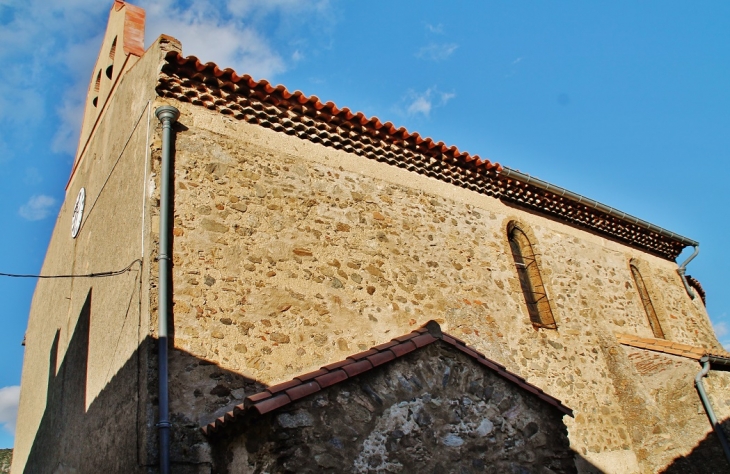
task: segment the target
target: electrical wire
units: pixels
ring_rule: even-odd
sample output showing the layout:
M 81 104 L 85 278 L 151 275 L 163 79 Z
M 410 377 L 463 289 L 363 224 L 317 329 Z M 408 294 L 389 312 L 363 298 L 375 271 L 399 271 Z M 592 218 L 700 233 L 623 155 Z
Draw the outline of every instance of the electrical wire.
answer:
M 132 266 L 138 262 L 141 266 L 143 262 L 142 259 L 136 259 L 126 267 L 120 270 L 112 271 L 100 272 L 85 274 L 55 275 L 41 275 L 19 274 L 4 273 L 0 272 L 0 276 L 19 278 L 37 278 L 44 279 L 67 278 L 95 278 L 116 276 L 131 271 Z

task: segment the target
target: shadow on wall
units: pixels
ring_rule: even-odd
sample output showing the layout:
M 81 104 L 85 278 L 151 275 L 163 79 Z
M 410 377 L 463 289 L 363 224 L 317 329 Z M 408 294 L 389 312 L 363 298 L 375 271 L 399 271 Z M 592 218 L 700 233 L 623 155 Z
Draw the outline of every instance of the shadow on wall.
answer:
M 60 337 L 60 329 L 56 333 L 49 356 L 49 368 L 46 407 L 25 467 L 25 473 L 46 472 L 71 472 L 82 467 L 85 472 L 90 466 L 121 471 L 122 467 L 137 464 L 137 446 L 136 425 L 138 374 L 136 354 L 123 366 L 86 411 L 86 392 L 90 322 L 91 318 L 92 292 L 89 290 L 63 360 L 56 371 Z
M 93 322 L 91 289 L 83 306 L 63 360 L 57 369 L 60 330 L 56 334 L 49 356 L 47 405 L 27 461 L 24 472 L 107 472 L 145 473 L 157 467 L 156 400 L 157 387 L 156 372 L 156 340 L 149 337 L 144 340 L 86 410 L 86 394 L 90 328 Z M 173 424 L 171 456 L 173 472 L 218 472 L 210 462 L 208 441 L 199 430 L 200 425 L 242 402 L 242 398 L 265 389 L 264 385 L 182 351 L 172 350 L 171 355 L 171 391 L 173 406 L 176 398 L 194 399 L 196 418 L 192 420 L 180 414 L 170 413 Z M 580 464 L 583 472 L 602 472 L 576 453 L 576 462 Z M 685 470 L 679 464 L 677 469 L 668 472 L 710 472 Z M 336 467 L 321 472 L 338 472 Z M 185 376 L 195 373 L 194 379 Z
M 667 474 L 704 474 L 725 473 L 730 472 L 730 467 L 725 457 L 724 453 L 715 433 L 712 430 L 690 453 L 685 456 L 678 458 L 664 470 L 660 472 Z M 721 423 L 726 435 L 730 430 L 730 419 L 726 419 Z
M 85 301 L 64 357 L 57 370 L 60 330 L 56 332 L 49 356 L 49 368 L 46 406 L 23 472 L 28 473 L 105 472 L 146 473 L 157 466 L 156 400 L 157 388 L 156 367 L 157 339 L 146 337 L 86 410 L 86 398 L 90 327 L 94 321 L 91 289 Z M 199 464 L 198 451 L 192 448 L 208 444 L 199 429 L 200 423 L 196 420 L 188 420 L 172 413 L 173 433 L 171 458 L 174 472 L 185 472 L 184 465 Z M 217 374 L 221 380 L 208 379 L 219 385 L 222 381 L 233 388 L 246 388 L 245 397 L 264 388 L 261 384 L 180 351 L 172 350 L 171 357 L 177 360 L 177 366 L 188 367 L 199 364 L 202 370 Z M 217 412 L 224 406 L 243 402 L 229 397 L 206 393 L 201 415 Z

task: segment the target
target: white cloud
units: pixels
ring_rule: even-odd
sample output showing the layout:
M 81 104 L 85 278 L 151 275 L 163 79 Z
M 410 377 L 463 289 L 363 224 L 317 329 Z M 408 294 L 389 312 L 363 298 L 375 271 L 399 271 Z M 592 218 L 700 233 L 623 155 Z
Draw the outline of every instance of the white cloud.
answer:
M 66 97 L 68 87 L 86 89 L 91 69 L 95 60 L 100 40 L 99 30 L 100 19 L 105 22 L 106 13 L 111 7 L 111 2 L 100 2 L 96 0 L 69 0 L 49 3 L 42 0 L 28 0 L 24 2 L 10 2 L 11 20 L 0 28 L 0 61 L 9 66 L 0 70 L 0 96 L 12 101 L 12 107 L 4 107 L 0 98 L 0 119 L 9 135 L 41 133 L 48 135 L 59 135 L 55 132 L 42 129 L 55 121 L 52 117 L 56 113 L 63 121 L 61 127 L 71 128 L 77 135 L 82 113 L 69 114 L 65 101 L 59 101 L 58 97 Z M 54 151 L 73 151 L 75 144 L 71 147 L 54 147 Z
M 52 150 L 56 153 L 66 153 L 70 155 L 74 155 L 78 145 L 79 136 L 82 124 L 86 95 L 86 88 L 83 88 L 80 86 L 68 88 L 64 93 L 61 102 L 57 107 L 56 111 L 61 120 L 52 141 Z
M 726 323 L 727 315 L 728 314 L 724 313 L 718 318 L 720 321 L 712 323 L 716 335 L 719 341 L 723 346 L 726 350 L 730 351 L 730 324 Z
M 52 150 L 57 153 L 74 154 L 81 123 L 87 89 L 113 0 L 67 0 L 49 3 L 45 0 L 0 0 L 0 4 L 7 5 L 9 21 L 0 27 L 0 61 L 7 66 L 0 70 L 0 121 L 9 137 L 19 133 L 39 132 L 44 125 L 56 128 L 43 133 L 52 137 Z M 320 34 L 336 23 L 329 0 L 267 0 L 228 0 L 221 2 L 206 0 L 140 0 L 133 3 L 146 9 L 147 44 L 163 33 L 182 40 L 186 55 L 196 55 L 203 61 L 212 61 L 223 67 L 231 67 L 241 74 L 250 74 L 256 78 L 273 78 L 304 58 L 302 50 L 311 55 L 312 47 L 300 44 L 292 46 L 304 32 Z M 267 25 L 265 30 L 257 25 Z M 8 158 L 0 155 L 0 161 Z
M 405 99 L 406 104 L 405 111 L 406 115 L 413 116 L 420 114 L 426 117 L 430 116 L 431 110 L 435 107 L 444 106 L 457 95 L 454 92 L 446 93 L 438 91 L 436 87 L 432 87 L 421 93 L 416 93 L 410 90 Z
M 407 112 L 410 115 L 415 115 L 420 113 L 425 116 L 429 116 L 431 111 L 432 105 L 430 98 L 428 94 L 424 94 L 416 97 L 411 103 L 408 107 Z
M 282 57 L 272 47 L 269 41 L 252 27 L 244 24 L 235 17 L 224 19 L 217 4 L 199 1 L 195 1 L 186 9 L 177 8 L 171 0 L 164 0 L 147 4 L 146 31 L 147 43 L 164 33 L 173 36 L 182 42 L 184 55 L 194 55 L 204 62 L 214 62 L 222 68 L 231 67 L 242 74 L 247 73 L 258 79 L 265 77 L 269 79 L 286 70 L 286 66 Z
M 49 216 L 50 216 L 56 204 L 56 199 L 50 196 L 42 195 L 35 195 L 30 198 L 28 202 L 20 207 L 18 213 L 19 211 L 20 216 L 29 221 L 36 221 L 44 219 Z
M 236 17 L 244 17 L 255 16 L 258 14 L 267 14 L 273 11 L 278 11 L 294 15 L 298 15 L 305 11 L 309 11 L 314 10 L 320 12 L 328 9 L 330 4 L 329 0 L 312 1 L 304 0 L 268 0 L 264 1 L 256 0 L 228 0 L 226 3 L 227 8 L 232 15 Z
M 441 102 L 441 105 L 445 105 L 449 101 L 455 97 L 456 97 L 456 94 L 452 92 L 453 93 L 439 93 Z
M 435 61 L 441 61 L 447 59 L 458 47 L 458 45 L 454 43 L 446 43 L 442 44 L 432 43 L 424 47 L 423 47 L 416 53 L 416 57 L 423 59 Z
M 722 338 L 730 334 L 730 328 L 727 323 L 723 321 L 715 324 L 714 325 L 715 332 L 718 338 Z
M 0 425 L 11 434 L 15 433 L 20 391 L 20 386 L 8 386 L 6 387 L 0 388 Z
M 430 24 L 426 24 L 426 29 L 431 33 L 438 34 L 442 34 L 443 32 L 443 26 L 442 24 L 434 25 Z
M 273 37 L 277 31 L 265 34 L 254 25 L 264 24 L 265 16 L 276 15 L 280 29 L 296 30 L 311 17 L 315 17 L 311 24 L 333 23 L 329 16 L 329 1 L 271 0 L 264 2 L 252 0 L 229 0 L 223 4 L 200 0 L 194 0 L 184 8 L 172 0 L 147 0 L 140 3 L 146 10 L 146 43 L 148 44 L 161 34 L 168 34 L 180 40 L 183 46 L 183 54 L 197 56 L 202 62 L 215 62 L 220 68 L 231 67 L 240 74 L 248 74 L 257 79 L 265 78 L 271 81 L 290 67 L 284 58 L 289 57 L 293 63 L 305 59 L 300 48 L 284 53 L 277 48 Z M 290 30 L 289 35 L 295 34 Z

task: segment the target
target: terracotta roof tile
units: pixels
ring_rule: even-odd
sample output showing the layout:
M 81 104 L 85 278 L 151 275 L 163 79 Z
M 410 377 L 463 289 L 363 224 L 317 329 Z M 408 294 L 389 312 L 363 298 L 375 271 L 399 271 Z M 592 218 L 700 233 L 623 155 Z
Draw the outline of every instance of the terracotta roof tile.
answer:
M 294 401 L 315 393 L 325 388 L 361 374 L 432 343 L 440 340 L 462 352 L 497 374 L 533 394 L 556 408 L 565 414 L 572 416 L 572 410 L 566 407 L 558 400 L 546 394 L 538 387 L 531 385 L 523 378 L 506 370 L 504 366 L 488 359 L 480 353 L 466 346 L 464 342 L 447 334 L 442 333 L 439 325 L 433 321 L 429 321 L 424 327 L 363 352 L 350 356 L 344 360 L 327 365 L 318 370 L 298 376 L 288 381 L 274 385 L 260 393 L 247 397 L 244 405 L 238 405 L 230 412 L 201 428 L 204 435 L 212 435 L 221 430 L 228 423 L 234 422 L 247 410 L 254 409 L 261 415 L 282 407 Z
M 384 350 L 367 358 L 371 363 L 375 367 L 381 365 L 390 361 L 396 358 L 395 354 L 389 350 Z
M 616 217 L 589 206 L 580 200 L 571 198 L 559 192 L 547 190 L 526 182 L 508 176 L 504 173 L 499 173 L 500 183 L 499 190 L 501 199 L 542 213 L 551 215 L 579 227 L 590 229 L 669 260 L 675 260 L 686 245 L 680 240 L 666 236 L 644 227 L 631 220 L 629 216 L 625 218 Z
M 431 335 L 427 333 L 426 334 L 422 334 L 412 339 L 411 342 L 412 342 L 419 348 L 432 343 L 436 341 L 437 339 Z
M 403 342 L 408 341 L 413 339 L 420 334 L 412 332 L 407 334 L 397 337 L 393 339 L 394 341 Z
M 339 368 L 345 365 L 352 363 L 352 361 L 350 360 L 345 359 L 340 361 L 329 364 L 322 367 L 322 369 L 325 369 L 331 371 Z
M 375 349 L 379 351 L 382 351 L 391 347 L 398 344 L 398 341 L 392 340 L 387 342 L 373 347 L 373 349 Z
M 358 360 L 366 358 L 369 356 L 379 353 L 378 349 L 373 348 L 368 350 L 357 354 L 349 356 L 347 359 Z
M 278 395 L 274 397 L 268 398 L 260 402 L 253 404 L 252 408 L 256 409 L 262 415 L 269 412 L 286 405 L 292 401 L 287 394 L 283 393 Z M 216 423 L 216 429 L 220 429 L 219 428 Z
M 285 382 L 268 387 L 267 391 L 273 394 L 284 391 L 292 387 L 301 383 L 302 382 L 298 380 L 294 379 Z
M 367 371 L 373 368 L 373 365 L 367 360 L 363 360 L 361 361 L 355 362 L 351 364 L 343 366 L 342 369 L 347 373 L 348 377 L 354 377 L 354 376 Z
M 166 56 L 167 63 L 176 68 L 167 70 L 168 75 L 162 78 L 158 89 L 162 92 L 183 93 L 179 99 L 199 105 L 214 105 L 214 109 L 234 115 L 251 105 L 245 101 L 233 101 L 230 96 L 219 105 L 205 99 L 206 92 L 217 89 L 226 89 L 230 92 L 246 93 L 245 95 L 258 95 L 268 103 L 315 117 L 349 128 L 353 126 L 370 135 L 389 139 L 397 143 L 407 142 L 411 147 L 426 150 L 433 150 L 488 169 L 499 168 L 499 164 L 491 162 L 458 150 L 455 146 L 448 147 L 441 142 L 436 143 L 430 138 L 423 138 L 417 133 L 412 133 L 403 127 L 397 128 L 390 122 L 382 123 L 377 117 L 367 118 L 360 112 L 353 113 L 347 108 L 340 109 L 332 102 L 322 103 L 317 96 L 306 97 L 301 91 L 289 92 L 283 85 L 273 86 L 265 80 L 256 81 L 248 75 L 239 76 L 230 68 L 221 70 L 213 63 L 202 63 L 194 56 L 184 57 L 178 53 L 172 52 Z M 202 84 L 202 92 L 193 87 L 187 91 L 183 90 L 193 84 Z M 206 75 L 219 81 L 204 81 Z M 279 123 L 286 114 L 273 121 Z M 204 74 L 184 74 L 187 71 Z
M 255 80 L 249 75 L 240 76 L 231 68 L 221 69 L 213 62 L 203 63 L 194 56 L 185 57 L 172 50 L 167 53 L 157 86 L 157 93 L 161 96 L 207 108 L 229 116 L 307 140 L 402 168 L 551 215 L 578 227 L 586 227 L 626 243 L 671 260 L 675 259 L 684 247 L 682 243 L 638 226 L 628 220 L 610 216 L 566 196 L 548 191 L 506 176 L 501 165 L 425 137 L 374 117 L 369 118 L 360 112 L 353 112 L 347 108 L 339 108 L 332 102 L 322 103 L 317 96 L 307 96 L 299 91 L 290 92 L 282 85 L 273 86 L 266 80 Z
M 298 379 L 303 382 L 313 379 L 321 375 L 323 375 L 329 372 L 327 369 L 318 369 L 318 370 L 301 375 L 296 377 Z
M 341 370 L 336 370 L 325 375 L 320 376 L 315 379 L 322 389 L 323 388 L 330 386 L 347 379 L 348 377 L 347 373 L 340 369 Z
M 309 382 L 300 384 L 287 390 L 286 393 L 292 401 L 299 399 L 321 390 L 321 388 L 316 381 L 311 381 Z
M 502 371 L 506 370 L 506 368 L 505 367 L 490 360 L 485 358 L 480 358 L 478 361 L 483 365 L 484 365 L 493 370 Z
M 271 393 L 267 391 L 265 391 L 249 396 L 245 399 L 247 403 L 248 402 L 253 403 L 258 403 L 258 402 L 266 399 L 272 397 Z
M 706 306 L 706 295 L 705 291 L 699 281 L 695 278 L 689 275 L 685 275 L 685 277 L 690 286 L 698 293 L 704 305 Z
M 722 350 L 710 349 L 669 341 L 663 339 L 647 338 L 637 337 L 639 336 L 616 333 L 615 335 L 619 343 L 624 345 L 685 357 L 696 360 L 700 360 L 705 355 L 711 355 L 730 359 L 730 353 Z
M 389 350 L 394 353 L 396 357 L 400 357 L 404 355 L 417 349 L 417 346 L 411 341 L 407 341 L 390 348 Z
M 458 344 L 455 344 L 454 347 L 455 347 L 462 352 L 475 358 L 481 358 L 480 354 L 467 346 Z

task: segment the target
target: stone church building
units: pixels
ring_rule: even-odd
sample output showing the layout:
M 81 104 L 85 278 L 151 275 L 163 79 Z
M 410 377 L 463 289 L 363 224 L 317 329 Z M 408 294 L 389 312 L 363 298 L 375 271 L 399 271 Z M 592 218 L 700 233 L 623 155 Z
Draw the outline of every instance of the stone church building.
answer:
M 116 0 L 90 83 L 78 151 L 41 273 L 76 277 L 38 280 L 28 323 L 13 473 L 494 472 L 577 473 L 728 472 L 722 426 L 730 416 L 730 356 L 718 343 L 705 309 L 702 287 L 675 260 L 683 249 L 698 243 L 558 187 L 375 118 L 184 55 L 179 41 L 163 35 L 144 51 L 144 10 Z

